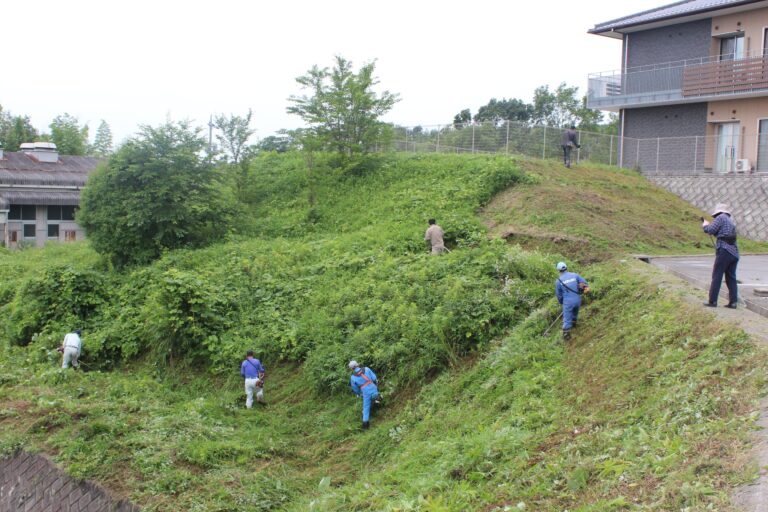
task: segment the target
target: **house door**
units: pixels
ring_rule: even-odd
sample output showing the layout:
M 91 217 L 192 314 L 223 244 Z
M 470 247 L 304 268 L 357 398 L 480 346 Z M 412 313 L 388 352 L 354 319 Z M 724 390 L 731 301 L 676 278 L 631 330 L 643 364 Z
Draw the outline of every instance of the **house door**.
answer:
M 734 123 L 722 123 L 717 126 L 716 162 L 715 171 L 721 173 L 735 172 L 735 164 L 738 152 L 739 140 L 740 123 L 736 122 Z

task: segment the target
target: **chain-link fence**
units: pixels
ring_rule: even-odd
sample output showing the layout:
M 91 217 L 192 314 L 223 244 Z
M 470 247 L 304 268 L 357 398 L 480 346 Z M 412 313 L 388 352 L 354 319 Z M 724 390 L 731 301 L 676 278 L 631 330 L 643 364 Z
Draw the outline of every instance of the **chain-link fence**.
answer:
M 504 122 L 475 123 L 408 127 L 395 126 L 395 146 L 398 151 L 413 152 L 472 153 L 495 153 L 514 154 L 542 158 L 562 158 L 563 153 L 561 145 L 563 129 L 544 126 L 531 126 L 526 123 Z M 578 137 L 581 148 L 574 151 L 573 158 L 577 161 L 588 161 L 613 165 L 618 163 L 619 136 L 580 131 Z
M 733 133 L 728 136 L 710 136 L 639 139 L 586 131 L 578 131 L 578 138 L 581 148 L 574 151 L 572 157 L 577 162 L 589 162 L 633 168 L 650 175 L 678 175 L 768 171 L 768 134 L 752 135 Z M 407 127 L 395 126 L 395 150 L 407 152 L 478 153 L 498 153 L 541 158 L 563 159 L 561 140 L 565 129 L 503 121 L 499 122 L 457 124 Z

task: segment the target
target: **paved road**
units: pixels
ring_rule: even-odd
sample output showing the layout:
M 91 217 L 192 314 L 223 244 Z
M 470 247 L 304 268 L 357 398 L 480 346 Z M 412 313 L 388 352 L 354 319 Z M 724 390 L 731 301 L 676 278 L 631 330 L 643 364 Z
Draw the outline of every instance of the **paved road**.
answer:
M 737 278 L 739 282 L 739 300 L 749 309 L 764 316 L 768 317 L 768 297 L 759 297 L 753 293 L 755 288 L 768 289 L 768 255 L 742 255 L 737 268 Z M 643 260 L 672 273 L 703 289 L 708 290 L 710 284 L 714 255 L 708 256 L 658 257 L 642 257 Z M 727 302 L 727 289 L 723 281 L 720 297 Z M 721 305 L 725 303 L 721 301 Z

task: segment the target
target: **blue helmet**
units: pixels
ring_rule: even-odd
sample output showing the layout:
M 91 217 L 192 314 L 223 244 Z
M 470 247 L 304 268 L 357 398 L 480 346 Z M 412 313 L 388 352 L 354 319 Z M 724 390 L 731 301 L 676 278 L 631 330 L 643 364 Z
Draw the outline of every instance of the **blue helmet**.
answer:
M 563 271 L 567 270 L 567 265 L 563 262 L 558 262 L 556 266 L 557 270 L 562 272 Z

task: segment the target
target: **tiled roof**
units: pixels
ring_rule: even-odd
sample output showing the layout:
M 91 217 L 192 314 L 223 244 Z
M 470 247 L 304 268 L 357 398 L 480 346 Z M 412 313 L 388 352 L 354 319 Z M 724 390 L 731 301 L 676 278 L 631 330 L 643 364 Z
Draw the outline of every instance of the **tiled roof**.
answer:
M 673 18 L 683 17 L 731 7 L 735 7 L 759 2 L 760 0 L 684 0 L 675 3 L 623 17 L 602 23 L 597 24 L 588 33 L 599 33 L 651 23 Z
M 0 188 L 4 185 L 23 185 L 32 186 L 36 185 L 57 186 L 84 186 L 89 174 L 94 170 L 101 161 L 99 158 L 78 156 L 59 156 L 58 162 L 52 163 L 39 162 L 34 158 L 22 152 L 4 152 L 3 157 L 0 161 Z

